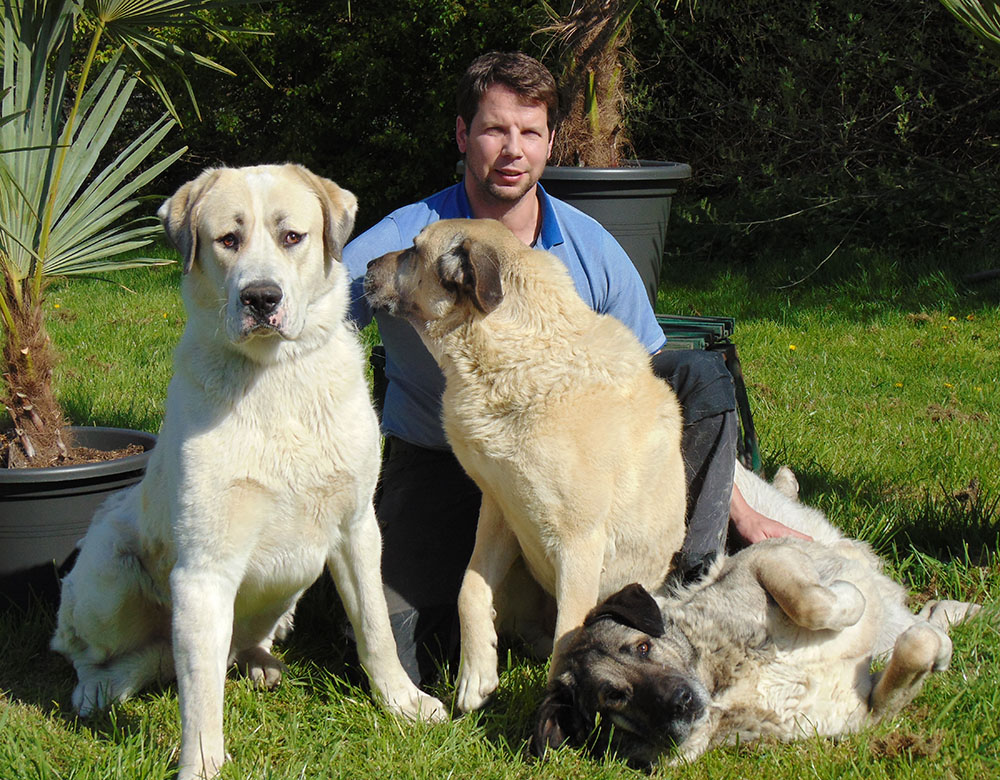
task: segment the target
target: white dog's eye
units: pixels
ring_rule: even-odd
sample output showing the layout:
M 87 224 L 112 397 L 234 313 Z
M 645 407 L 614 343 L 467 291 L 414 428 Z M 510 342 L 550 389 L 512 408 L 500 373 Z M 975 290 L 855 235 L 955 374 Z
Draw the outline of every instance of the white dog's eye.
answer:
M 239 240 L 237 236 L 233 233 L 228 233 L 217 239 L 217 242 L 227 249 L 233 250 L 238 248 Z
M 286 247 L 298 244 L 305 238 L 305 234 L 299 233 L 293 231 L 289 231 L 284 234 L 283 240 Z

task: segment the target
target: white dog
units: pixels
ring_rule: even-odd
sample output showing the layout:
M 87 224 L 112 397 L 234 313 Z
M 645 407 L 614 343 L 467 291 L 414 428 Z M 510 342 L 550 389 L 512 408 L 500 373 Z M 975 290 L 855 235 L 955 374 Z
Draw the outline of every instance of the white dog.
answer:
M 182 727 L 179 778 L 215 775 L 225 758 L 222 721 L 225 671 L 233 661 L 268 688 L 280 681 L 281 665 L 270 653 L 272 642 L 290 629 L 296 600 L 328 565 L 357 636 L 359 656 L 377 697 L 390 709 L 411 718 L 441 719 L 444 707 L 413 685 L 398 662 L 380 579 L 380 537 L 371 503 L 379 466 L 379 433 L 363 371 L 363 356 L 356 334 L 345 321 L 348 283 L 339 255 L 353 225 L 357 201 L 351 193 L 297 165 L 210 170 L 181 188 L 158 211 L 168 235 L 183 256 L 183 296 L 189 320 L 176 352 L 163 427 L 142 482 L 106 502 L 83 541 L 76 565 L 64 581 L 53 648 L 71 658 L 79 678 L 72 701 L 82 716 L 128 696 L 153 680 L 177 677 Z

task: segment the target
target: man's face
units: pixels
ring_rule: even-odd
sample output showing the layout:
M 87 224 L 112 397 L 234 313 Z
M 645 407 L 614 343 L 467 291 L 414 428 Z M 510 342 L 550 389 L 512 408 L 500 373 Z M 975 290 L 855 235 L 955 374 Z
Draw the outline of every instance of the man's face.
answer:
M 495 202 L 515 203 L 533 188 L 541 176 L 552 147 L 552 137 L 548 130 L 546 109 L 542 103 L 528 102 L 506 87 L 495 84 L 485 92 L 469 127 L 461 117 L 457 118 L 456 139 L 459 149 L 465 156 L 466 180 L 472 182 L 482 195 Z

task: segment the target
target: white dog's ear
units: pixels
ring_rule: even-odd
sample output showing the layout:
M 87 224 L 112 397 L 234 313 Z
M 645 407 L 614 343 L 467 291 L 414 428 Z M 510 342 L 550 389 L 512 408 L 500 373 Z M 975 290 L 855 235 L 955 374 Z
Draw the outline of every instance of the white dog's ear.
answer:
M 342 255 L 342 251 L 353 229 L 358 206 L 357 198 L 353 193 L 341 187 L 331 180 L 317 175 L 301 165 L 291 165 L 292 169 L 305 180 L 309 187 L 318 197 L 322 206 L 324 222 L 324 241 L 327 256 L 340 260 Z
M 213 184 L 220 174 L 220 169 L 208 169 L 195 179 L 181 186 L 175 193 L 162 204 L 157 213 L 166 234 L 171 243 L 182 255 L 182 271 L 185 275 L 190 271 L 197 253 L 198 209 L 198 202 L 202 194 Z
M 472 238 L 464 238 L 459 236 L 452 247 L 439 258 L 439 275 L 443 285 L 461 295 L 467 296 L 482 313 L 489 314 L 503 301 L 503 291 L 500 273 L 500 259 L 495 248 Z

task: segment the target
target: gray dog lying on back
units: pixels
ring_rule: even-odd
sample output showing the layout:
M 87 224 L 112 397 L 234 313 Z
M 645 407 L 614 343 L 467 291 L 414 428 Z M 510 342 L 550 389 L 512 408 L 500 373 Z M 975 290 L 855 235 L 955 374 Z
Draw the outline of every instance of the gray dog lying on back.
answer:
M 603 750 L 610 746 L 635 762 L 652 763 L 663 753 L 673 752 L 675 759 L 692 760 L 716 745 L 768 736 L 782 740 L 853 732 L 896 713 L 918 693 L 928 673 L 947 668 L 953 651 L 948 626 L 976 612 L 979 606 L 955 601 L 932 602 L 917 616 L 906 607 L 904 589 L 883 574 L 881 562 L 865 543 L 843 538 L 821 515 L 738 466 L 737 482 L 751 506 L 814 537 L 811 542 L 788 538 L 763 541 L 718 562 L 702 581 L 657 600 L 639 585 L 629 585 L 592 610 L 563 655 L 558 656 L 539 715 L 534 744 L 536 753 L 567 742 Z M 795 484 L 790 472 L 783 472 L 777 482 L 789 494 Z M 871 673 L 872 660 L 889 655 L 883 671 Z

